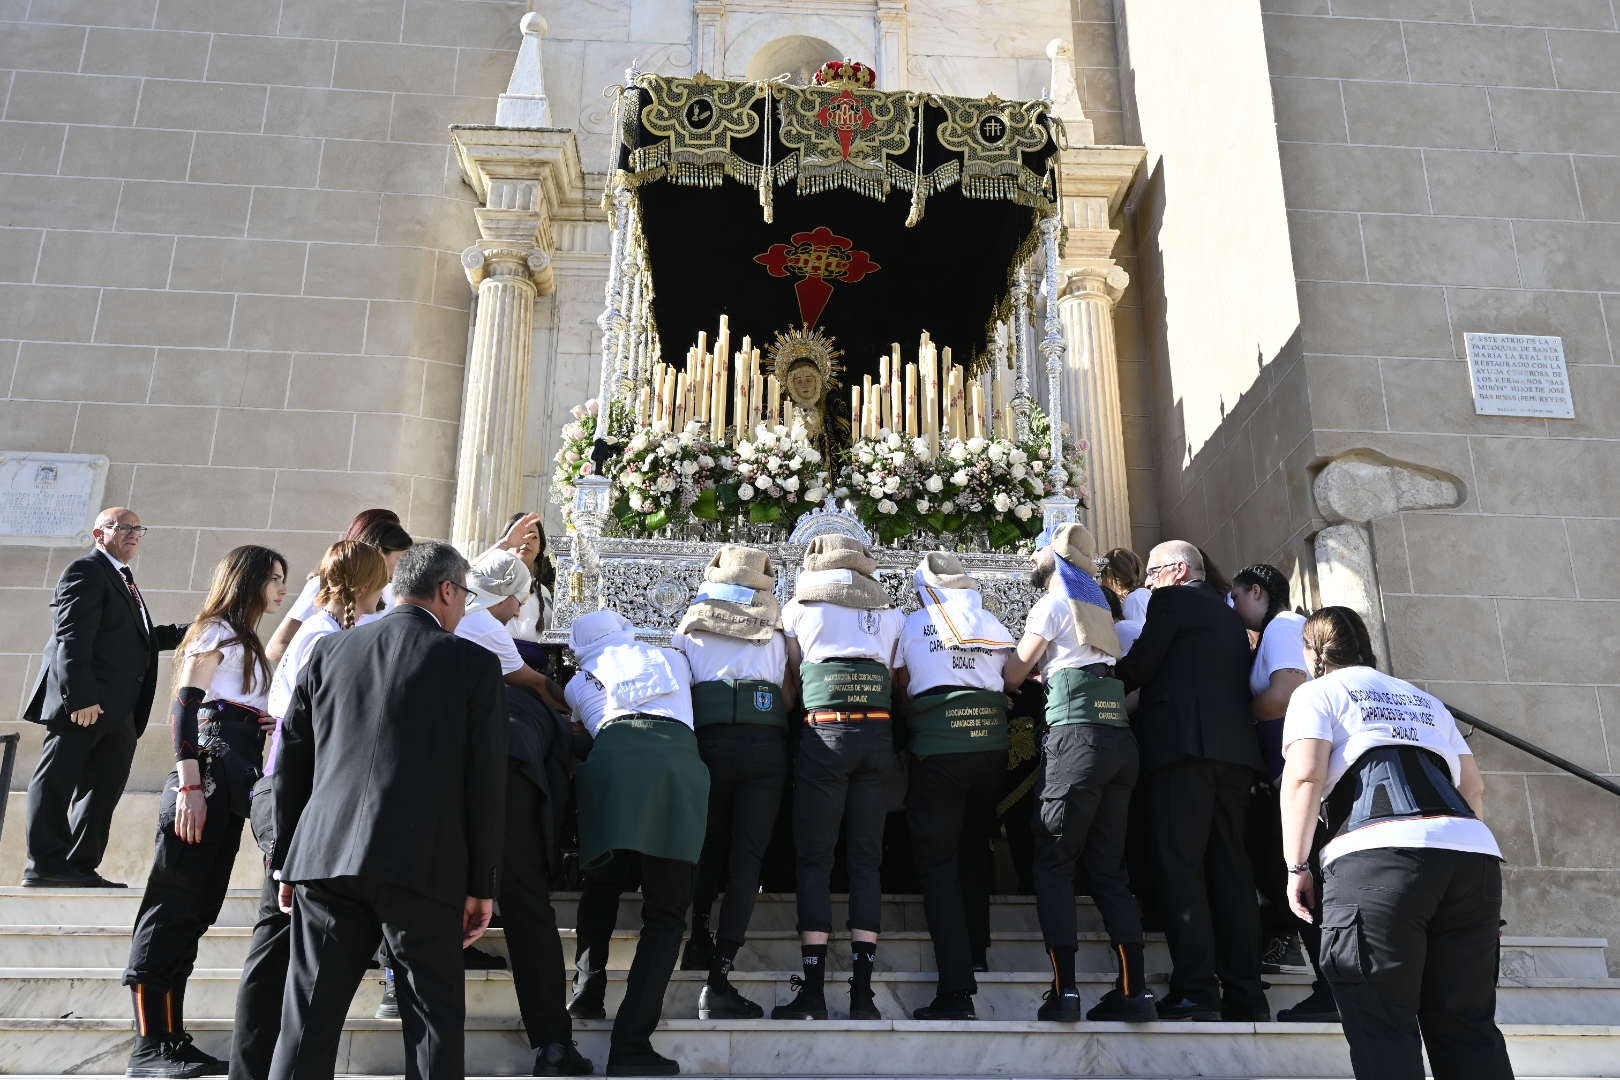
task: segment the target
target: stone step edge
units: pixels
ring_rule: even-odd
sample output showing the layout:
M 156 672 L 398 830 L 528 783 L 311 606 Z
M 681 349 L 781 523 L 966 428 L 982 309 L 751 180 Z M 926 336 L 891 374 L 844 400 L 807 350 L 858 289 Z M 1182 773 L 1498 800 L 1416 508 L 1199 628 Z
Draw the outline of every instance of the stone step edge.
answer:
M 757 1034 L 776 1031 L 803 1034 L 886 1031 L 920 1032 L 962 1030 L 962 1025 L 975 1034 L 1060 1034 L 1070 1031 L 1148 1035 L 1160 1034 L 1233 1035 L 1343 1035 L 1340 1024 L 1265 1022 L 1154 1022 L 1146 1024 L 1081 1021 L 1070 1024 L 1036 1021 L 971 1021 L 937 1022 L 907 1020 L 743 1021 L 672 1019 L 660 1021 L 659 1030 L 679 1032 Z M 126 1018 L 82 1018 L 60 1019 L 0 1018 L 0 1031 L 44 1031 L 69 1030 L 129 1032 L 131 1022 Z M 1499 1024 L 1505 1037 L 1594 1037 L 1620 1039 L 1620 1025 Z M 520 1019 L 467 1017 L 464 1027 L 469 1032 L 522 1031 Z M 399 1032 L 399 1021 L 348 1018 L 345 1030 Z M 188 1017 L 187 1027 L 199 1031 L 229 1031 L 235 1026 L 233 1020 Z M 577 1031 L 612 1031 L 612 1020 L 574 1020 Z

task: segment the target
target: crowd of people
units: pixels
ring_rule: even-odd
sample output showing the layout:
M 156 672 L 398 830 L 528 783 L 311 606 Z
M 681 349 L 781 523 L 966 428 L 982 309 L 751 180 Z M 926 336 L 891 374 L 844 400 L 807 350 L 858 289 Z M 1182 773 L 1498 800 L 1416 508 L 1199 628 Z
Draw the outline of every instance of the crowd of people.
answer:
M 1501 853 L 1480 814 L 1484 783 L 1453 718 L 1438 698 L 1378 670 L 1366 625 L 1345 607 L 1295 614 L 1284 574 L 1259 563 L 1224 581 L 1197 546 L 1168 540 L 1142 560 L 1124 549 L 1100 553 L 1084 525 L 1064 523 L 1041 535 L 1030 568 L 1040 595 L 1016 636 L 983 603 L 980 584 L 953 553 L 928 552 L 914 569 L 915 612 L 894 608 L 867 547 L 842 535 L 812 539 L 785 604 L 767 551 L 723 545 L 666 647 L 610 609 L 574 618 L 566 652 L 540 643 L 551 611 L 539 515 L 515 514 L 505 535 L 471 561 L 446 543 L 414 543 L 391 511 L 366 510 L 331 547 L 270 639 L 258 630 L 290 592 L 287 560 L 257 544 L 228 551 L 190 625 L 154 625 L 130 569 L 146 529 L 131 509 L 99 514 L 95 549 L 63 572 L 39 687 L 26 715 L 47 728 L 30 790 L 26 887 L 119 887 L 98 874 L 112 815 L 155 694 L 158 652 L 177 651 L 169 710 L 175 764 L 161 795 L 154 858 L 136 920 L 127 972 L 136 1036 L 129 1076 L 331 1077 L 350 1000 L 371 965 L 386 968 L 413 1078 L 463 1075 L 466 953 L 499 916 L 535 1075 L 587 1075 L 572 1021 L 607 1017 L 608 951 L 622 895 L 640 891 L 642 924 L 609 1039 L 608 1075 L 675 1075 L 680 1067 L 651 1044 L 675 965 L 707 970 L 696 1006 L 700 1019 L 749 1020 L 767 1013 L 730 982 L 771 859 L 789 864 L 802 964 L 773 1020 L 826 1020 L 835 885 L 847 894 L 849 1019 L 882 1019 L 872 985 L 895 831 L 904 832 L 936 959 L 937 992 L 914 1020 L 973 1021 L 977 972 L 989 970 L 990 851 L 1002 830 L 1033 892 L 1053 981 L 1033 1012 L 1040 1021 L 1270 1021 L 1262 974 L 1303 951 L 1317 974 L 1310 996 L 1277 1019 L 1342 1022 L 1357 1077 L 1421 1078 L 1425 1046 L 1436 1075 L 1512 1076 L 1494 1014 Z M 245 824 L 264 855 L 265 883 L 240 988 L 229 1062 L 198 1049 L 185 1029 L 185 986 L 225 896 Z M 1116 964 L 1114 986 L 1086 1010 L 1078 988 L 1076 896 L 1093 896 Z M 571 994 L 551 894 L 575 867 L 580 879 Z M 1006 812 L 1019 709 L 1037 713 L 1033 776 Z M 1173 967 L 1162 999 L 1147 987 L 1143 926 L 1163 928 Z

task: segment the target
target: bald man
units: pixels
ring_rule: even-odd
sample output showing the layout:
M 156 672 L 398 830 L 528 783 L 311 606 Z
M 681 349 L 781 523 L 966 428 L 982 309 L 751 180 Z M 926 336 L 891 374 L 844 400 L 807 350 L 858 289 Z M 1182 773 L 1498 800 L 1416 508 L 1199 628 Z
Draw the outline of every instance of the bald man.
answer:
M 124 887 L 101 877 L 97 870 L 106 848 L 113 812 L 123 792 L 139 736 L 144 731 L 156 689 L 158 652 L 174 649 L 186 631 L 186 625 L 154 625 L 129 565 L 138 555 L 145 529 L 135 511 L 115 506 L 98 513 L 93 533 L 96 548 L 67 566 L 55 590 L 53 630 L 44 650 L 39 680 L 23 717 L 47 727 L 41 755 L 28 789 L 28 859 L 22 883 L 26 887 Z
M 1141 688 L 1134 724 L 1150 806 L 1153 855 L 1167 919 L 1166 933 L 1173 964 L 1169 992 L 1158 1008 L 1161 1020 L 1265 1021 L 1271 1016 L 1261 985 L 1258 906 L 1245 847 L 1245 821 L 1250 789 L 1263 766 L 1250 716 L 1248 639 L 1243 622 L 1221 593 L 1207 583 L 1200 550 L 1185 541 L 1168 541 L 1151 550 L 1145 583 L 1152 593 L 1142 634 L 1115 668 L 1127 689 Z

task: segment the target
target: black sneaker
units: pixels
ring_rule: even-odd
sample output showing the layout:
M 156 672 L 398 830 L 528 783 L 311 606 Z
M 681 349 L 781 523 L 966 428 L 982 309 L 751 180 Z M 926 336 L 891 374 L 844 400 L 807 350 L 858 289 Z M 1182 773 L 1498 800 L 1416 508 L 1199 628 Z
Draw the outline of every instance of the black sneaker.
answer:
M 507 958 L 480 949 L 475 946 L 467 946 L 463 952 L 465 970 L 504 970 L 508 968 Z
M 392 970 L 385 969 L 384 988 L 381 1000 L 374 1015 L 376 1019 L 395 1020 L 400 1019 L 400 1011 L 397 999 L 395 978 Z
M 663 1076 L 678 1075 L 681 1071 L 678 1063 L 657 1053 L 648 1042 L 635 1045 L 622 1047 L 611 1046 L 606 1071 L 607 1076 Z
M 793 974 L 790 978 L 790 988 L 797 992 L 795 998 L 787 1004 L 775 1006 L 771 1013 L 771 1018 L 777 1020 L 828 1020 L 828 1011 L 823 987 L 810 988 L 801 976 Z
M 1077 989 L 1068 988 L 1061 991 L 1047 990 L 1043 996 L 1043 1003 L 1038 1010 L 1037 1020 L 1070 1023 L 1080 1021 L 1082 1017 L 1080 996 Z
M 593 1062 L 579 1054 L 576 1042 L 545 1043 L 537 1049 L 533 1071 L 533 1076 L 577 1076 L 588 1075 L 594 1071 Z
M 178 1049 L 181 1044 L 179 1039 L 158 1037 L 138 1037 L 126 1069 L 126 1076 L 143 1077 L 191 1078 L 205 1075 L 203 1065 L 181 1056 Z
M 1301 969 L 1308 965 L 1296 935 L 1273 937 L 1268 940 L 1262 953 L 1261 968 L 1263 974 L 1276 974 L 1288 970 Z
M 1328 1023 L 1341 1023 L 1341 1018 L 1331 990 L 1313 990 L 1311 994 L 1294 1006 L 1280 1010 L 1276 1015 L 1276 1019 L 1281 1022 Z
M 605 972 L 585 978 L 582 982 L 576 980 L 576 988 L 567 1006 L 568 1013 L 575 1019 L 605 1019 L 605 989 L 606 979 Z
M 1156 997 L 1151 992 L 1143 991 L 1134 995 L 1127 996 L 1118 989 L 1110 989 L 1096 1005 L 1085 1014 L 1087 1020 L 1138 1023 L 1152 1022 L 1158 1020 Z
M 205 1076 L 228 1076 L 229 1066 L 227 1061 L 217 1058 L 196 1047 L 191 1034 L 183 1032 L 169 1040 L 172 1055 L 199 1067 L 202 1071 L 194 1075 Z
M 929 1004 L 913 1011 L 912 1016 L 915 1021 L 969 1021 L 977 1019 L 972 995 L 962 992 L 936 994 L 934 1000 Z
M 727 982 L 718 987 L 706 984 L 700 991 L 698 1002 L 698 1018 L 705 1020 L 742 1019 L 758 1019 L 764 1016 L 763 1008 L 743 995 L 731 983 Z
M 849 1020 L 881 1020 L 882 1016 L 875 1004 L 874 995 L 869 984 L 858 985 L 853 977 L 848 980 L 850 991 Z
M 1162 1021 L 1193 1021 L 1200 1022 L 1217 1021 L 1221 1019 L 1221 1010 L 1188 998 L 1184 998 L 1173 1002 L 1160 1001 L 1157 1005 L 1158 1019 Z
M 1272 1016 L 1269 1005 L 1262 996 L 1256 1004 L 1246 1005 L 1236 1000 L 1223 1000 L 1221 1010 L 1221 1020 L 1229 1022 L 1271 1022 Z
M 712 937 L 707 929 L 695 927 L 686 942 L 678 969 L 688 971 L 709 971 L 713 965 L 715 954 L 715 945 Z

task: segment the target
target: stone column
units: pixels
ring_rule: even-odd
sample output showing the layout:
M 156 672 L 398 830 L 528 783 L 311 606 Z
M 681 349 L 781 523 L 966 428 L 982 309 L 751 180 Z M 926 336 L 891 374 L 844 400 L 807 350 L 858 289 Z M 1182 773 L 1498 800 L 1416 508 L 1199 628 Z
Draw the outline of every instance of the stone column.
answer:
M 483 202 L 475 212 L 480 238 L 464 251 L 462 261 L 470 283 L 479 291 L 467 364 L 458 447 L 457 483 L 452 514 L 451 541 L 469 555 L 495 538 L 501 525 L 522 504 L 529 389 L 534 373 L 534 306 L 536 297 L 554 291 L 555 220 L 560 216 L 582 213 L 584 183 L 574 136 L 571 131 L 454 126 L 452 133 L 466 180 Z
M 718 78 L 725 78 L 725 0 L 694 0 L 693 8 L 696 21 L 697 57 L 696 69 Z
M 1085 518 L 1101 550 L 1131 546 L 1130 510 L 1127 489 L 1114 326 L 1114 306 L 1130 279 L 1123 269 L 1110 263 L 1097 263 L 1066 271 L 1057 306 L 1067 346 L 1062 382 L 1066 418 L 1074 439 L 1086 441 L 1089 498 Z
M 909 0 L 876 0 L 877 48 L 875 64 L 879 86 L 886 90 L 903 90 L 909 87 L 908 73 L 909 47 L 908 41 Z

